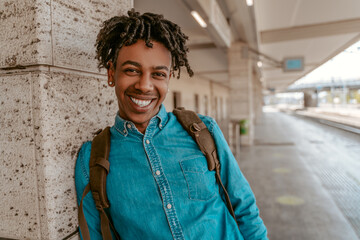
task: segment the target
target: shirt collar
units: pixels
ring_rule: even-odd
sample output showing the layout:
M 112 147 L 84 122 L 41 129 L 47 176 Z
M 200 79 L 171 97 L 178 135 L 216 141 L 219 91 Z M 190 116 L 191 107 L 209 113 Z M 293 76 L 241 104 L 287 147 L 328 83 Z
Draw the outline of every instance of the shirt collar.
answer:
M 119 116 L 119 112 L 117 112 L 114 125 L 115 129 L 123 135 L 126 136 L 128 135 L 130 131 L 137 131 L 137 130 L 133 122 L 124 119 Z M 164 128 L 168 120 L 168 114 L 164 106 L 162 104 L 159 111 L 150 121 L 149 124 L 152 124 L 152 122 L 155 122 L 160 129 Z
M 156 117 L 160 120 L 159 121 L 158 125 L 161 130 L 166 124 L 168 120 L 168 114 L 164 106 L 165 105 L 161 105 L 160 109 L 158 113 L 155 117 Z

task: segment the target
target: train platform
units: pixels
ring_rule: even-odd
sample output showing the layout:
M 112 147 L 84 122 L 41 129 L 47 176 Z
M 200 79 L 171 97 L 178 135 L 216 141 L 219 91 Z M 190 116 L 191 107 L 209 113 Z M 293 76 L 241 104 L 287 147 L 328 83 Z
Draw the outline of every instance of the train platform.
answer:
M 256 124 L 254 145 L 241 147 L 238 161 L 241 169 L 254 191 L 261 214 L 269 233 L 269 239 L 274 240 L 320 240 L 324 239 L 331 240 L 359 240 L 360 230 L 360 135 L 325 125 L 299 115 L 277 111 L 273 109 L 266 109 Z
M 302 110 L 297 110 L 296 112 L 297 114 L 305 116 L 324 120 L 347 125 L 354 128 L 358 128 L 360 133 L 360 109 L 356 108 L 331 107 L 315 107 L 313 108 L 309 108 Z

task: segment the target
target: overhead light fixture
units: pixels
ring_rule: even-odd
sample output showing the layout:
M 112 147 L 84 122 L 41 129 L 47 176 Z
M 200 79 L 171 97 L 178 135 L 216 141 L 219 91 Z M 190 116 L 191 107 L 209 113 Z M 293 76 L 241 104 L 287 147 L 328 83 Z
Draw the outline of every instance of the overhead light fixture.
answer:
M 260 69 L 263 65 L 264 64 L 260 61 L 259 62 L 258 60 L 257 65 Z
M 246 0 L 247 5 L 249 6 L 253 6 L 253 0 Z
M 206 22 L 204 21 L 202 17 L 198 14 L 199 13 L 195 11 L 191 11 L 191 14 L 201 27 L 206 28 L 207 26 Z

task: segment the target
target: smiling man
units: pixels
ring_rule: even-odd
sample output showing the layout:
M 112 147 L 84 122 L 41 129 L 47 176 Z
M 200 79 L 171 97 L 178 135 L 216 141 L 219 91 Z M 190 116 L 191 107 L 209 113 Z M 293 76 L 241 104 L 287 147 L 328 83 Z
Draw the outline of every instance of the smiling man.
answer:
M 210 132 L 215 142 L 221 167 L 220 177 L 227 190 L 234 209 L 234 218 L 229 211 L 224 200 L 224 192 L 219 190 L 219 186 L 215 178 L 215 172 L 208 170 L 206 158 L 195 142 L 178 121 L 173 113 L 168 113 L 162 104 L 167 94 L 170 77 L 177 71 L 180 77 L 180 68 L 185 67 L 189 75 L 193 75 L 187 59 L 186 37 L 177 25 L 156 14 L 148 13 L 141 15 L 134 11 L 129 11 L 127 16 L 114 17 L 106 21 L 98 35 L 96 44 L 99 67 L 106 67 L 108 76 L 108 85 L 115 88 L 118 106 L 115 122 L 110 131 L 111 135 L 109 160 L 110 167 L 106 180 L 106 194 L 110 204 L 107 214 L 111 217 L 114 229 L 123 240 L 146 239 L 165 240 L 169 239 L 184 240 L 213 239 L 217 240 L 250 239 L 267 239 L 266 229 L 259 215 L 254 196 L 248 183 L 241 172 L 216 122 L 211 117 L 199 116 Z M 87 142 L 80 148 L 75 171 L 75 181 L 79 205 L 82 198 L 82 194 L 89 182 L 89 164 L 92 142 Z M 83 200 L 83 208 L 91 239 L 102 239 L 100 215 L 95 204 L 93 194 L 87 194 Z
M 171 63 L 171 54 L 167 48 L 162 44 L 157 42 L 152 42 L 152 47 L 147 47 L 143 39 L 129 46 L 124 46 L 119 50 L 116 68 L 113 63 L 109 61 L 108 78 L 108 82 L 110 86 L 115 86 L 115 90 L 118 101 L 120 118 L 131 120 L 140 132 L 144 133 L 151 118 L 158 113 L 161 105 L 165 98 L 168 91 L 168 87 L 170 75 Z

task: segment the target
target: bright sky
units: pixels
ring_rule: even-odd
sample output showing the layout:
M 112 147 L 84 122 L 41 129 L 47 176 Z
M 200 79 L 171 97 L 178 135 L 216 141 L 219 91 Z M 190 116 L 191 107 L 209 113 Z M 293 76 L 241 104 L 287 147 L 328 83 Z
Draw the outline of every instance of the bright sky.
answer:
M 301 79 L 294 83 L 295 85 L 299 84 L 319 82 L 327 82 L 333 80 L 331 79 L 338 80 L 342 80 L 343 81 L 360 79 L 360 41 L 359 41 L 321 66 L 310 73 Z

